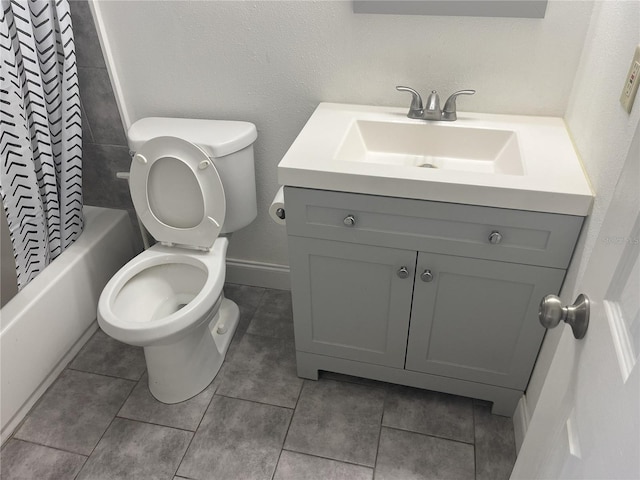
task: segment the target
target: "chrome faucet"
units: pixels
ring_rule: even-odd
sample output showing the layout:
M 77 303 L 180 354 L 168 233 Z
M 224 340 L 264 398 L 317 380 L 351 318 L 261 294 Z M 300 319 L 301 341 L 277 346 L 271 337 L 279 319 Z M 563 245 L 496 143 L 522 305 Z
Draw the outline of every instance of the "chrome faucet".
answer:
M 454 93 L 446 100 L 444 108 L 440 110 L 440 99 L 437 91 L 433 90 L 430 94 L 427 99 L 426 107 L 423 106 L 422 98 L 418 92 L 410 87 L 400 86 L 396 86 L 397 91 L 405 91 L 412 94 L 412 99 L 409 111 L 407 115 L 410 118 L 434 121 L 454 121 L 457 119 L 456 104 L 456 100 L 459 95 L 471 95 L 475 94 L 475 90 L 462 90 Z

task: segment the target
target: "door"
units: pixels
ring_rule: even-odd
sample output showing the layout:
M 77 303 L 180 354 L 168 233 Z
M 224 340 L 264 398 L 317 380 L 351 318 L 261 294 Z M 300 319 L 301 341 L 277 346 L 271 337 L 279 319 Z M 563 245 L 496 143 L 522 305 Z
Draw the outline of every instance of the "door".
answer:
M 288 240 L 290 257 L 295 334 L 297 350 L 392 367 L 403 368 L 404 364 L 416 255 L 416 251 L 412 251 L 290 236 Z
M 629 154 L 580 285 L 577 292 L 586 294 L 591 300 L 590 323 L 584 340 L 576 340 L 568 326 L 561 324 L 562 332 L 560 341 L 543 386 L 512 474 L 513 479 L 640 479 L 640 378 L 639 374 L 640 334 L 639 304 L 640 278 L 640 196 L 638 192 L 640 142 L 637 129 Z
M 539 298 L 550 290 L 557 294 L 566 271 L 559 269 L 419 252 L 406 363 L 406 369 L 432 374 L 521 390 L 525 389 L 545 331 L 536 318 Z

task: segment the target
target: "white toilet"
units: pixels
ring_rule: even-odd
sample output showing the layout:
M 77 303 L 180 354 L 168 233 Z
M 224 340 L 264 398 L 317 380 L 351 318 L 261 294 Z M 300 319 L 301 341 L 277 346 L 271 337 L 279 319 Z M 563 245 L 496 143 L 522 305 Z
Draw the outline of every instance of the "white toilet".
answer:
M 247 122 L 159 118 L 145 118 L 133 124 L 128 133 L 130 149 L 133 153 L 129 182 L 133 203 L 140 220 L 156 240 L 156 244 L 133 259 L 117 272 L 104 288 L 98 304 L 98 324 L 108 335 L 124 343 L 144 347 L 151 393 L 163 403 L 176 403 L 192 397 L 207 387 L 219 370 L 238 323 L 239 311 L 237 305 L 223 296 L 228 238 L 224 236 L 249 224 L 257 215 L 253 149 L 252 145 L 257 137 L 255 125 Z

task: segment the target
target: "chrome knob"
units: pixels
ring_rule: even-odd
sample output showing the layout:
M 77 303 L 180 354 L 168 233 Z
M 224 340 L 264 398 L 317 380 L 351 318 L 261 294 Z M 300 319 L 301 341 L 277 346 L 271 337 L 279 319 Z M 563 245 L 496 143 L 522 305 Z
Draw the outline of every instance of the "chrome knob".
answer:
M 433 274 L 432 273 L 429 269 L 426 269 L 420 276 L 421 280 L 424 282 L 431 282 L 434 278 Z
M 343 223 L 348 226 L 354 226 L 356 222 L 354 215 L 349 215 L 344 218 Z
M 491 244 L 497 244 L 501 243 L 503 237 L 502 236 L 498 231 L 492 231 L 489 236 L 488 239 Z
M 406 266 L 402 266 L 397 272 L 398 277 L 402 279 L 405 279 L 409 277 L 409 272 L 407 267 Z
M 538 314 L 540 323 L 547 329 L 556 327 L 562 320 L 571 326 L 575 339 L 581 339 L 585 336 L 589 322 L 590 302 L 586 295 L 580 293 L 573 305 L 563 307 L 560 298 L 554 295 L 548 295 L 543 298 L 540 304 Z

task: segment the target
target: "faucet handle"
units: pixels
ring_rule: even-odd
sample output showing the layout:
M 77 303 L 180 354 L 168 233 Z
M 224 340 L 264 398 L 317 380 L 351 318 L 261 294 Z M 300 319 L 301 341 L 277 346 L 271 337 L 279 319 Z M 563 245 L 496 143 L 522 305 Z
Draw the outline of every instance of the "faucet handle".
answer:
M 419 93 L 415 90 L 409 87 L 403 86 L 396 86 L 396 90 L 401 91 L 408 92 L 412 94 L 412 99 L 409 111 L 407 115 L 410 118 L 422 118 L 423 110 L 423 106 L 422 99 Z
M 456 100 L 459 95 L 472 95 L 476 93 L 476 90 L 461 90 L 454 93 L 449 96 L 445 103 L 442 113 L 442 119 L 448 121 L 455 121 L 457 118 L 457 109 Z

